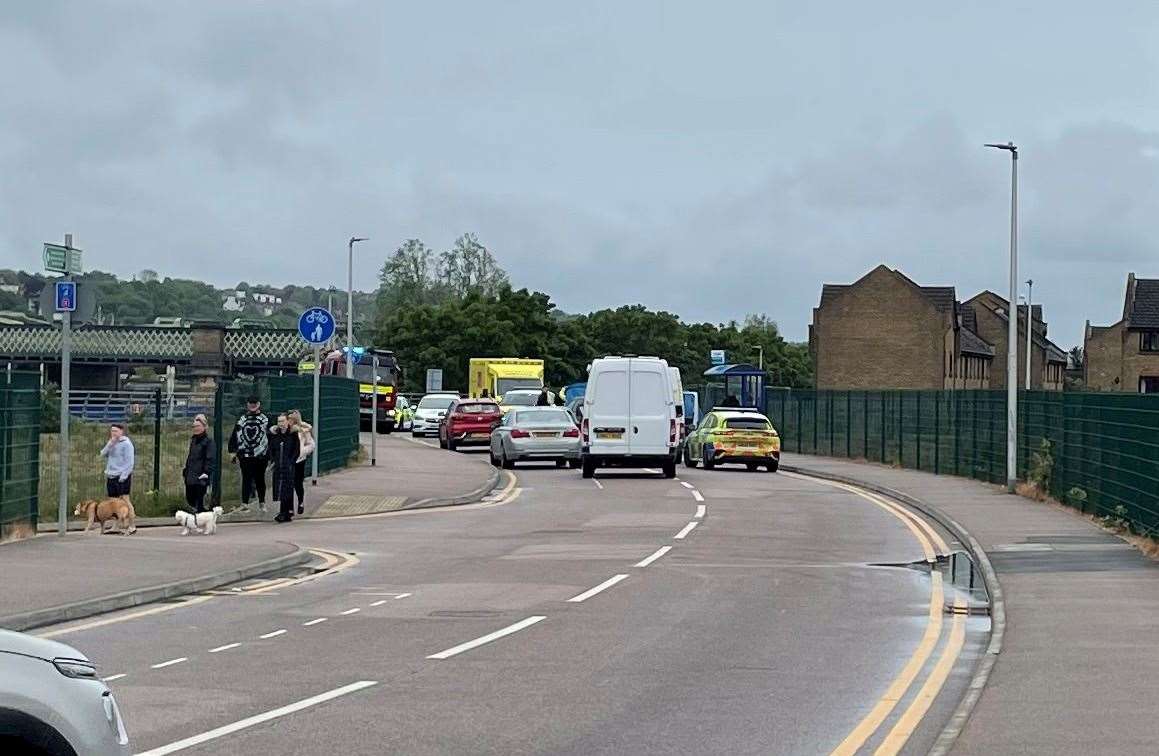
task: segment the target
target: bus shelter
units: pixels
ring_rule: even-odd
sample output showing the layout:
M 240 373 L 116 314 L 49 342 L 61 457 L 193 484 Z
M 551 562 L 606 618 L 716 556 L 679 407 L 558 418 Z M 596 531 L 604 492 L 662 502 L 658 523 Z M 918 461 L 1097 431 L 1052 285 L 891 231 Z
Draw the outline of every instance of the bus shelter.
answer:
M 704 372 L 704 376 L 710 384 L 723 385 L 723 393 L 726 402 L 729 397 L 735 397 L 739 406 L 757 408 L 760 412 L 765 413 L 765 374 L 763 370 L 749 364 L 735 364 L 715 365 Z

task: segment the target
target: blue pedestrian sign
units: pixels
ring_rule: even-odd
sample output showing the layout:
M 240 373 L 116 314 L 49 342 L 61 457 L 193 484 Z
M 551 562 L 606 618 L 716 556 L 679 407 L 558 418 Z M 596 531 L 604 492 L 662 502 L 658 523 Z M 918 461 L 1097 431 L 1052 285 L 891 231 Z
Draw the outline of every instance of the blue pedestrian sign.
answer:
M 76 283 L 71 281 L 58 281 L 55 285 L 55 311 L 61 312 L 67 311 L 72 312 L 77 309 L 77 292 Z
M 317 345 L 326 343 L 333 337 L 335 330 L 335 322 L 332 315 L 327 309 L 320 307 L 314 307 L 303 312 L 299 319 L 298 330 L 303 339 L 309 343 Z

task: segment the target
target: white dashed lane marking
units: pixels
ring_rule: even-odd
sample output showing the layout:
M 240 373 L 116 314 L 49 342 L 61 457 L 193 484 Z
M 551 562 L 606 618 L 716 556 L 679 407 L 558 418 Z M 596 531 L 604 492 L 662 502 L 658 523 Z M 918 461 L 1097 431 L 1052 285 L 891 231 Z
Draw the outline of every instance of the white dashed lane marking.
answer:
M 362 610 L 358 607 L 348 609 L 339 613 L 342 615 L 349 615 L 357 613 Z
M 288 631 L 285 629 L 279 629 L 259 636 L 260 639 L 267 639 L 282 635 Z
M 699 523 L 698 521 L 692 521 L 687 524 L 681 531 L 674 536 L 674 539 L 681 540 L 685 538 Z
M 596 586 L 569 599 L 568 602 L 577 603 L 582 602 L 590 598 L 628 578 L 629 574 L 618 574 Z
M 329 619 L 326 617 L 321 617 L 303 623 L 303 626 L 310 626 L 322 623 Z
M 160 669 L 181 663 L 188 661 L 188 657 L 181 657 L 173 659 L 167 661 L 151 665 L 151 668 L 156 669 Z
M 655 552 L 633 566 L 642 568 L 648 566 L 667 553 L 672 549 L 672 546 L 667 545 L 661 547 Z
M 702 504 L 698 504 L 694 518 L 701 519 L 705 516 L 706 512 L 706 505 Z
M 223 651 L 228 650 L 239 647 L 241 643 L 234 642 L 236 643 L 232 643 L 220 646 L 208 650 L 208 653 L 217 653 Z

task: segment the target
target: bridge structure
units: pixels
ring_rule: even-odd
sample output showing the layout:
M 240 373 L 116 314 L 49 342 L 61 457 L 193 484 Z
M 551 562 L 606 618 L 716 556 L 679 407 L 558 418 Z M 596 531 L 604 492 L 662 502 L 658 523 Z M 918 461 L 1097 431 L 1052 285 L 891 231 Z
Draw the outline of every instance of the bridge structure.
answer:
M 237 328 L 210 323 L 189 326 L 121 325 L 114 326 L 88 325 L 74 328 L 72 334 L 73 385 L 78 388 L 119 389 L 120 374 L 133 368 L 149 366 L 165 371 L 170 370 L 185 378 L 204 379 L 238 375 L 262 375 L 296 371 L 298 363 L 309 350 L 296 330 Z M 58 326 L 44 324 L 0 325 L 0 366 L 41 369 L 47 380 L 59 380 L 61 352 L 61 332 Z

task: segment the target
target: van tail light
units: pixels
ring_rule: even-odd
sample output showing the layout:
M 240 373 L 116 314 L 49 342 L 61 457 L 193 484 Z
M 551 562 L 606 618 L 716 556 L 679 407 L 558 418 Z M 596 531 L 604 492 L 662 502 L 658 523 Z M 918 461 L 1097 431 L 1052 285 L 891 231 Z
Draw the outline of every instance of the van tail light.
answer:
M 588 443 L 590 434 L 589 431 L 589 421 L 586 417 L 582 421 L 582 439 L 584 443 Z
M 580 434 L 578 428 L 573 427 L 564 431 L 562 435 L 567 438 L 578 438 Z
M 671 444 L 675 444 L 677 441 L 677 427 L 675 419 L 670 419 L 669 442 Z
M 511 431 L 510 436 L 513 438 L 526 438 L 530 437 L 530 432 L 516 428 Z

